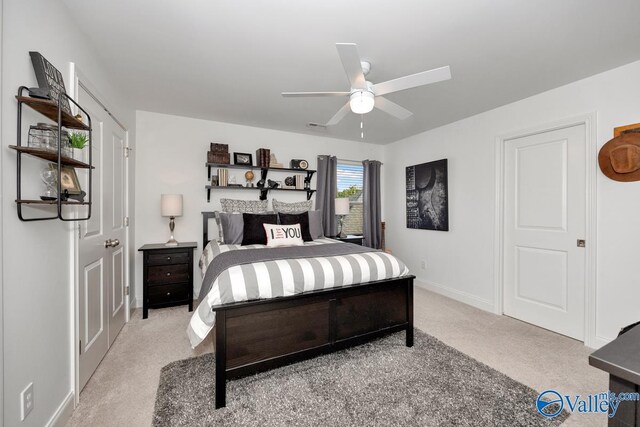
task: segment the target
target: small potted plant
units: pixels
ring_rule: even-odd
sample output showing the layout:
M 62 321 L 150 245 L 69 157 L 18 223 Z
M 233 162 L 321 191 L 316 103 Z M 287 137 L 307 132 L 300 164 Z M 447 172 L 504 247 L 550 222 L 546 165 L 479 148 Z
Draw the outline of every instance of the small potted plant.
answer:
M 76 150 L 82 150 L 86 146 L 88 142 L 88 138 L 86 134 L 81 132 L 73 132 L 69 134 L 69 143 L 72 148 Z M 82 153 L 80 153 L 79 159 L 82 160 Z M 77 156 L 74 154 L 74 159 Z

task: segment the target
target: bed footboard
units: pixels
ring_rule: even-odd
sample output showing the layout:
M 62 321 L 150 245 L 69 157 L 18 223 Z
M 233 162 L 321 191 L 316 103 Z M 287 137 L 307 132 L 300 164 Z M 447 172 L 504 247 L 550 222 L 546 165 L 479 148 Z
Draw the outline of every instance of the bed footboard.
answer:
M 281 298 L 220 305 L 212 308 L 216 314 L 215 341 L 216 375 L 216 389 L 215 404 L 217 409 L 226 406 L 226 381 L 278 367 L 363 343 L 392 332 L 406 330 L 406 346 L 413 346 L 413 275 L 397 278 L 305 293 Z

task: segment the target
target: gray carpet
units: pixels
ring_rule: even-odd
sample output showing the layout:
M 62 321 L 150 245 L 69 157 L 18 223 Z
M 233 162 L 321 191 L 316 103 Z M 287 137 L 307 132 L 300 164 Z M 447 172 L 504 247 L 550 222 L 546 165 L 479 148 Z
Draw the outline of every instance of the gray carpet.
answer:
M 155 405 L 153 425 L 157 427 L 226 425 L 231 426 L 468 426 L 557 426 L 569 415 L 565 412 L 554 419 L 545 419 L 535 410 L 536 391 L 471 358 L 416 329 L 414 348 L 404 346 L 404 333 L 398 333 L 368 344 L 227 383 L 227 408 L 214 410 L 214 356 L 210 354 L 171 363 L 162 369 Z

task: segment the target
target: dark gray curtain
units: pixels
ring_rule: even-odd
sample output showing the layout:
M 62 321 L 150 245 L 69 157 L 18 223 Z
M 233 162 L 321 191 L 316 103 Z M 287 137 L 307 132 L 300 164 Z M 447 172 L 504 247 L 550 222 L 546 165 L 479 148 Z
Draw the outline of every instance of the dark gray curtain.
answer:
M 380 249 L 382 242 L 382 230 L 380 186 L 380 176 L 381 162 L 366 160 L 362 162 L 364 167 L 363 188 L 363 245 L 372 248 Z
M 322 155 L 317 157 L 317 180 L 316 203 L 316 208 L 322 212 L 322 217 L 323 229 L 326 236 L 335 236 L 337 233 L 337 222 L 335 212 L 335 201 L 337 190 L 337 158 L 333 156 Z

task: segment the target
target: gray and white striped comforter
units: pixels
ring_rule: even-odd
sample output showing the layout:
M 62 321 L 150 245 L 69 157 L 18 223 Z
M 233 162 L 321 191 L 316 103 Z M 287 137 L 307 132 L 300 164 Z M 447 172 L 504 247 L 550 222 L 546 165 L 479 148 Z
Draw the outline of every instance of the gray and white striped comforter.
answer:
M 390 254 L 374 250 L 364 253 L 319 257 L 282 259 L 232 266 L 216 278 L 209 292 L 200 302 L 190 321 L 187 332 L 193 348 L 203 341 L 215 325 L 215 313 L 211 310 L 212 306 L 228 303 L 258 299 L 281 297 L 318 289 L 336 287 L 403 276 L 408 274 L 408 269 L 402 262 Z M 208 266 L 215 257 L 224 252 L 238 250 L 263 248 L 269 250 L 265 245 L 219 245 L 213 240 L 204 250 L 200 260 L 201 273 L 204 278 Z M 339 244 L 336 240 L 324 238 L 304 243 L 310 245 Z M 220 286 L 231 288 L 232 292 L 222 300 Z

